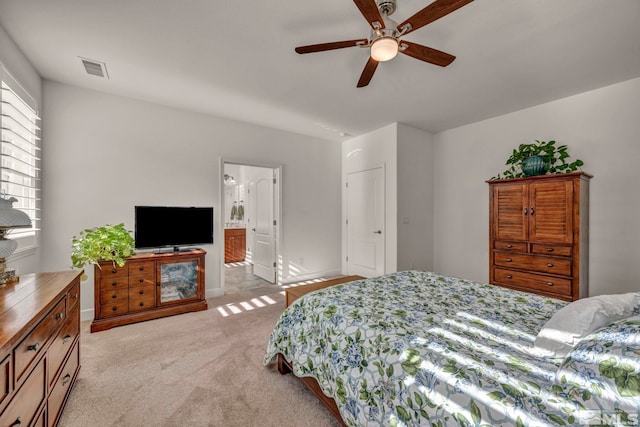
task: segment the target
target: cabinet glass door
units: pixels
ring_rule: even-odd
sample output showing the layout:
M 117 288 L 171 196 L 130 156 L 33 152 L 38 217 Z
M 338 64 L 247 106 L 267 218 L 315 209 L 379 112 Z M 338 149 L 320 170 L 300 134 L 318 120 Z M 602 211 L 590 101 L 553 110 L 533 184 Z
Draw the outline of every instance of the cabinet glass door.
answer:
M 198 298 L 198 270 L 199 264 L 197 260 L 192 261 L 178 262 L 163 262 L 158 265 L 158 272 L 160 280 L 159 293 L 159 303 L 164 304 Z

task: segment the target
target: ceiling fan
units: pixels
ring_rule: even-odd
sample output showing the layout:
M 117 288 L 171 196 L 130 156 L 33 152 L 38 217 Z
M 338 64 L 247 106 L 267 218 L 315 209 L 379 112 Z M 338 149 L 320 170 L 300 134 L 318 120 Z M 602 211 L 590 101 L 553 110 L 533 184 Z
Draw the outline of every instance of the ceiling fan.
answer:
M 355 4 L 372 28 L 369 38 L 317 44 L 297 47 L 295 52 L 303 54 L 352 47 L 370 48 L 370 57 L 358 81 L 357 87 L 363 87 L 369 84 L 379 63 L 393 59 L 399 51 L 404 54 L 423 61 L 444 67 L 448 65 L 455 59 L 453 55 L 428 47 L 401 39 L 404 36 L 460 8 L 474 0 L 436 0 L 403 22 L 398 24 L 388 17 L 396 11 L 396 0 L 371 0 L 354 0 Z

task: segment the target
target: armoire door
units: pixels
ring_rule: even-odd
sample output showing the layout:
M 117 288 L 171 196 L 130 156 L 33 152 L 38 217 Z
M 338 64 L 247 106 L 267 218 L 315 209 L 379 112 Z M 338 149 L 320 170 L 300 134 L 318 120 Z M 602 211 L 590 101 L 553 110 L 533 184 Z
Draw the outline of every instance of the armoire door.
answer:
M 516 183 L 501 185 L 496 185 L 492 187 L 493 221 L 493 238 L 496 240 L 517 240 L 526 241 L 528 238 L 529 219 L 528 200 L 528 184 Z
M 573 182 L 569 180 L 555 182 L 534 182 L 529 185 L 529 214 L 530 230 L 529 241 L 536 242 L 572 243 L 573 239 Z

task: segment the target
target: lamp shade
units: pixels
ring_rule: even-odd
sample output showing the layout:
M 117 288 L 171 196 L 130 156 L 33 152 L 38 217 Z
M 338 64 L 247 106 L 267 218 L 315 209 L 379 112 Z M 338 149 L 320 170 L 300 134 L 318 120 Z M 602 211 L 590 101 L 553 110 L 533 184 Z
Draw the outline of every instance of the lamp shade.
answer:
M 14 197 L 6 198 L 4 195 L 0 197 L 0 228 L 5 229 L 28 227 L 31 227 L 31 219 L 23 210 L 15 209 L 11 205 L 18 200 Z

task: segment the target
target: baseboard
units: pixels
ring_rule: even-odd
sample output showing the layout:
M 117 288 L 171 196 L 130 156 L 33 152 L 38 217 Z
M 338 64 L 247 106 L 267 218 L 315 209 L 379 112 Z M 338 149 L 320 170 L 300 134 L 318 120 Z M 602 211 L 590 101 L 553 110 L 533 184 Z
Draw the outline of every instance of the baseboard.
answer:
M 343 276 L 341 270 L 329 270 L 322 272 L 316 272 L 308 274 L 295 276 L 289 276 L 282 278 L 281 283 L 283 285 L 321 278 L 327 279 L 332 278 L 339 276 Z
M 92 308 L 88 309 L 81 310 L 80 314 L 81 318 L 81 321 L 92 320 L 94 319 L 94 309 Z
M 207 288 L 209 289 L 205 289 L 205 298 L 211 298 L 220 297 L 224 295 L 224 291 L 220 288 Z

